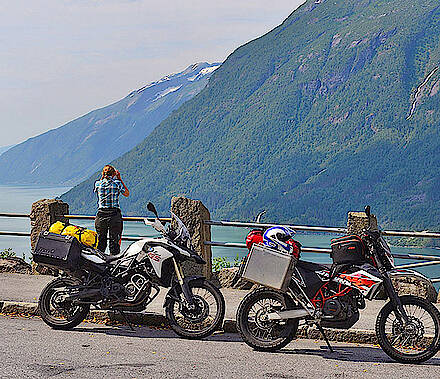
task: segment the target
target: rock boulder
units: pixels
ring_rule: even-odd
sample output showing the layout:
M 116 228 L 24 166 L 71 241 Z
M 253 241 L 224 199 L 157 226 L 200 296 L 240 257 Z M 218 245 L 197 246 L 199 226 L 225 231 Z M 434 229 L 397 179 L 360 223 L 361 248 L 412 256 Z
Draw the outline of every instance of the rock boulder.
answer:
M 408 277 L 397 277 L 392 279 L 393 284 L 397 291 L 400 296 L 405 295 L 412 295 L 420 297 L 434 303 L 437 302 L 437 293 L 433 286 L 421 280 L 417 280 L 416 278 Z
M 0 258 L 0 273 L 5 273 L 5 272 L 9 273 L 30 274 L 31 274 L 32 270 L 32 269 L 31 265 L 25 262 L 22 258 L 14 257 L 11 257 L 7 258 Z
M 171 198 L 171 211 L 179 217 L 188 229 L 191 236 L 192 244 L 195 251 L 198 254 L 206 261 L 206 265 L 197 265 L 192 262 L 184 262 L 183 267 L 185 275 L 202 275 L 209 279 L 211 275 L 212 267 L 211 261 L 212 257 L 211 246 L 203 244 L 206 241 L 211 241 L 211 233 L 210 226 L 203 222 L 210 220 L 210 215 L 209 211 L 200 200 L 193 200 L 180 196 Z
M 255 285 L 243 279 L 240 279 L 235 286 L 232 286 L 232 283 L 238 270 L 238 267 L 233 267 L 231 268 L 226 268 L 222 269 L 216 273 L 215 277 L 216 276 L 222 288 L 232 288 L 230 287 L 237 289 L 248 290 L 250 289 Z

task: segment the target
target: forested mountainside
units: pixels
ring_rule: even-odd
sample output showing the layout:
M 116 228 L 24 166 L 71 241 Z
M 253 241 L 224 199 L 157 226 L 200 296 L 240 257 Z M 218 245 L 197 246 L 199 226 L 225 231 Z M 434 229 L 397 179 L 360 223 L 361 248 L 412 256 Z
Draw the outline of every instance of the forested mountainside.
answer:
M 219 67 L 220 63 L 209 64 L 205 62 L 192 65 L 180 73 L 168 75 L 137 90 L 132 92 L 122 100 L 101 109 L 95 110 L 62 126 L 30 139 L 10 149 L 0 156 L 0 184 L 31 184 L 74 185 L 89 177 L 98 169 L 134 147 L 139 143 L 163 120 L 174 110 L 200 92 L 215 69 Z
M 163 213 L 169 206 L 171 196 L 181 194 L 203 201 L 216 218 L 251 219 L 260 209 L 268 209 L 267 220 L 315 224 L 345 224 L 347 211 L 360 210 L 368 203 L 384 227 L 438 229 L 440 211 L 440 2 L 432 0 L 374 0 L 309 1 L 295 11 L 279 26 L 265 35 L 238 48 L 212 76 L 206 88 L 163 121 L 143 142 L 114 162 L 123 174 L 131 191 L 131 197 L 122 203 L 124 213 L 145 214 L 145 204 L 151 199 Z M 63 196 L 74 212 L 93 213 L 96 206 L 92 191 L 95 174 Z

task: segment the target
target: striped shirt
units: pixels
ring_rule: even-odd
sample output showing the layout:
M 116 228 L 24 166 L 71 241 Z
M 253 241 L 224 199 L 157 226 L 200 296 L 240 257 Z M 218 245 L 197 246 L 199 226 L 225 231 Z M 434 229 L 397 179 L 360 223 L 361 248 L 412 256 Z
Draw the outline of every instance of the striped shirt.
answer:
M 94 191 L 97 195 L 98 199 L 98 208 L 120 208 L 119 203 L 119 194 L 124 192 L 125 190 L 120 180 L 107 178 L 96 181 L 94 187 Z

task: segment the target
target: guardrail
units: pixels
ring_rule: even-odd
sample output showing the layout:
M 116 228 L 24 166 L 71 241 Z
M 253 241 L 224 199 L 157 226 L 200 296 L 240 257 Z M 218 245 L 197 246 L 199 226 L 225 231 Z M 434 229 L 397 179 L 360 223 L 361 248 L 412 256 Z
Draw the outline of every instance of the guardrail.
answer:
M 291 228 L 297 231 L 322 232 L 336 234 L 343 234 L 347 233 L 347 228 L 341 227 L 311 226 L 297 225 L 248 222 L 220 221 L 209 220 L 204 223 L 210 225 L 235 227 L 262 228 L 280 225 Z M 412 254 L 396 254 L 392 254 L 394 258 L 413 260 L 420 260 L 424 262 L 421 262 L 395 266 L 400 269 L 416 268 L 440 264 L 440 256 Z M 401 231 L 389 231 L 385 230 L 380 232 L 385 236 L 396 237 L 434 238 L 440 238 L 440 233 L 436 232 L 429 232 L 425 231 L 421 232 Z M 247 248 L 245 243 L 233 243 L 213 241 L 205 241 L 205 245 L 230 248 Z M 306 253 L 329 254 L 331 253 L 331 249 L 326 248 L 308 247 L 302 247 L 302 252 Z M 431 281 L 435 283 L 440 281 L 440 277 L 438 278 L 432 278 Z
M 60 215 L 60 216 L 68 219 L 87 220 L 94 220 L 96 216 L 82 215 Z M 21 218 L 30 218 L 30 214 L 18 213 L 0 213 L 0 217 Z M 30 233 L 20 232 L 0 231 L 0 235 L 11 236 L 30 237 L 31 235 Z M 131 222 L 143 222 L 145 218 L 150 221 L 154 221 L 154 218 L 144 217 L 123 217 L 121 220 Z M 131 237 L 123 236 L 121 240 L 128 241 L 136 241 L 142 238 L 142 236 L 138 237 Z M 172 218 L 160 218 L 161 221 L 170 222 Z
M 234 221 L 222 221 L 208 220 L 203 223 L 210 226 L 237 227 L 242 228 L 269 227 L 277 225 L 282 225 L 300 231 L 337 234 L 343 234 L 347 233 L 347 228 L 343 227 L 313 226 L 248 222 Z M 440 256 L 413 254 L 398 254 L 393 253 L 394 258 L 413 260 L 422 262 L 400 265 L 396 267 L 402 269 L 411 268 L 416 268 L 440 264 Z M 381 232 L 384 236 L 395 237 L 435 238 L 440 238 L 440 233 L 424 231 L 420 232 L 404 231 L 389 231 L 385 230 Z M 245 243 L 239 243 L 212 241 L 204 241 L 205 245 L 216 247 L 237 248 L 246 248 Z M 305 253 L 328 254 L 332 253 L 330 248 L 306 247 L 302 246 L 302 251 Z M 0 235 L 24 237 L 30 237 L 31 233 L 22 232 L 4 231 L 0 231 Z M 63 215 L 61 216 L 68 219 L 87 220 L 94 220 L 96 216 L 82 215 Z M 30 218 L 30 214 L 16 213 L 0 213 L 0 217 L 23 218 Z M 153 222 L 153 218 L 142 217 L 138 216 L 130 217 L 122 217 L 123 221 L 132 222 L 143 222 L 145 218 Z M 138 241 L 146 236 L 133 237 L 122 236 L 122 241 Z M 160 218 L 161 221 L 170 222 L 172 218 Z M 440 277 L 431 279 L 432 282 L 440 282 Z

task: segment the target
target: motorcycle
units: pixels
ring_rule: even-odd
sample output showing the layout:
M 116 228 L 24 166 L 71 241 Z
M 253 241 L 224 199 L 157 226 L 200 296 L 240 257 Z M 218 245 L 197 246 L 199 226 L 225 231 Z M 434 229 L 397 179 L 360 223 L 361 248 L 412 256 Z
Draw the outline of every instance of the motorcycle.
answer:
M 323 336 L 329 349 L 333 351 L 322 327 L 348 329 L 355 325 L 359 318 L 359 310 L 366 308 L 365 300 L 389 299 L 376 318 L 375 331 L 380 346 L 389 357 L 403 363 L 418 363 L 426 361 L 437 353 L 440 347 L 440 314 L 436 307 L 425 299 L 411 295 L 399 296 L 393 286 L 392 278 L 412 276 L 424 281 L 427 285 L 432 286 L 431 280 L 413 270 L 396 270 L 390 248 L 382 236 L 380 231 L 371 225 L 370 207 L 366 206 L 365 210 L 370 224 L 360 236 L 354 235 L 332 240 L 332 266 L 303 261 L 292 256 L 286 270 L 285 286 L 272 284 L 279 278 L 270 279 L 273 283 L 267 283 L 268 272 L 259 273 L 259 270 L 270 271 L 271 263 L 265 263 L 263 268 L 257 266 L 251 261 L 263 256 L 253 256 L 255 247 L 275 256 L 281 249 L 274 249 L 279 242 L 290 252 L 287 241 L 294 245 L 291 232 L 278 233 L 278 241 L 264 238 L 267 232 L 280 227 L 253 230 L 248 236 L 249 242 L 258 242 L 253 246 L 245 266 L 240 268 L 243 278 L 265 286 L 250 292 L 241 302 L 237 311 L 237 326 L 243 340 L 255 350 L 275 351 L 285 346 L 295 338 L 301 320 L 307 325 L 316 325 Z M 263 239 L 259 235 L 264 229 Z
M 171 327 L 179 336 L 192 339 L 208 337 L 222 325 L 225 311 L 225 303 L 222 293 L 203 276 L 185 276 L 182 269 L 182 262 L 189 261 L 199 264 L 207 263 L 192 250 L 191 237 L 184 223 L 171 211 L 172 221 L 167 230 L 161 221 L 153 204 L 148 202 L 147 209 L 155 214 L 154 221 L 144 220 L 145 224 L 153 227 L 162 236 L 157 238 L 145 238 L 133 243 L 124 251 L 117 255 L 111 256 L 105 255 L 99 251 L 81 245 L 78 263 L 67 269 L 46 255 L 52 250 L 42 247 L 45 235 L 48 239 L 52 235 L 46 231 L 41 237 L 34 252 L 34 260 L 48 263 L 53 267 L 61 266 L 64 270 L 63 276 L 55 279 L 44 288 L 39 299 L 39 310 L 42 318 L 46 324 L 55 329 L 70 329 L 80 324 L 87 315 L 91 305 L 98 309 L 112 310 L 121 314 L 128 323 L 124 312 L 142 312 L 156 297 L 160 290 L 160 286 L 170 288 L 164 302 L 165 313 Z M 52 254 L 61 254 L 61 249 L 54 248 Z

